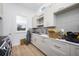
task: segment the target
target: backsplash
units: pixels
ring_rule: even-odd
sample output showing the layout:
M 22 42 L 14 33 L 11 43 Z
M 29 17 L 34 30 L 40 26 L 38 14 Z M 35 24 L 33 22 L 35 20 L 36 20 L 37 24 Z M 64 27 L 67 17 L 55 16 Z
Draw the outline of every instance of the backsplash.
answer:
M 44 27 L 41 27 L 37 28 L 32 28 L 32 32 L 34 33 L 41 34 L 48 34 L 48 28 Z

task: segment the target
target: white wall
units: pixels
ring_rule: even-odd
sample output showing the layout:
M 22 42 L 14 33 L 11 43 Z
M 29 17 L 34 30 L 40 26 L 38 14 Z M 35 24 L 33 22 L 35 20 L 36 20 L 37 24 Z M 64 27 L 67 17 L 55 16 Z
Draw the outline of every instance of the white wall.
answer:
M 9 35 L 11 32 L 11 38 L 13 45 L 17 45 L 20 44 L 20 39 L 25 38 L 26 34 L 26 32 L 15 32 L 17 31 L 16 26 L 16 16 L 20 15 L 25 16 L 27 17 L 27 21 L 28 25 L 27 28 L 31 28 L 32 26 L 32 17 L 34 12 L 25 8 L 24 7 L 17 4 L 9 4 L 5 3 L 7 4 L 3 4 L 3 19 L 4 17 L 3 22 L 3 35 Z
M 61 29 L 65 29 L 63 30 L 68 31 L 79 32 L 79 8 L 75 8 L 75 9 L 69 11 L 56 15 L 56 24 L 57 28 Z

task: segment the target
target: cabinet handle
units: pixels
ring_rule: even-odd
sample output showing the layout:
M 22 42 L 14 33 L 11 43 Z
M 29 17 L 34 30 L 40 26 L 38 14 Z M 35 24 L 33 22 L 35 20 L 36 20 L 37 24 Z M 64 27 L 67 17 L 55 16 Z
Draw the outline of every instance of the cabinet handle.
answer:
M 62 48 L 56 45 L 53 45 L 57 48 Z

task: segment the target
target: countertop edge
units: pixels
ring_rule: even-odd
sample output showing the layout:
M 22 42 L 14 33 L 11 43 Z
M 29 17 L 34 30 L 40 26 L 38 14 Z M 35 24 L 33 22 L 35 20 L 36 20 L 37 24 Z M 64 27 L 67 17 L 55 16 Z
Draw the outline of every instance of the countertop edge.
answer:
M 38 35 L 45 38 L 52 40 L 51 41 L 55 40 L 66 43 L 77 46 L 79 46 L 79 44 L 77 43 L 72 42 L 68 41 L 67 41 L 64 39 L 57 39 L 46 37 L 42 36 L 38 34 L 36 35 Z M 37 33 L 33 33 L 31 34 L 35 34 Z

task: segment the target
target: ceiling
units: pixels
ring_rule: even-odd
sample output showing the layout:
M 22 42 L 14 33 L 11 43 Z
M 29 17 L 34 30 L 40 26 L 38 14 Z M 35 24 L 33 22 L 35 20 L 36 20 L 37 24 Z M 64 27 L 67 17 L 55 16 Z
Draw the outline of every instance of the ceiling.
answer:
M 21 3 L 20 5 L 24 6 L 24 7 L 34 11 L 38 11 L 40 8 L 44 3 Z

